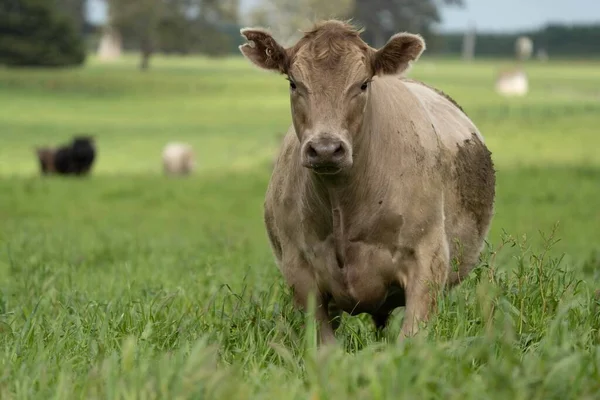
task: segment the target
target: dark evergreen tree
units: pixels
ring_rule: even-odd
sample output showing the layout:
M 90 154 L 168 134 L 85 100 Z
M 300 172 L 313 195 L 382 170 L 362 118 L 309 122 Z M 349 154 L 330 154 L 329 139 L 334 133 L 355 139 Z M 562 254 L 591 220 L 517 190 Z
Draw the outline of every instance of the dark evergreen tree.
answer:
M 83 39 L 74 29 L 72 21 L 56 12 L 53 3 L 46 0 L 0 0 L 0 64 L 10 66 L 40 66 L 55 67 L 81 65 L 85 60 L 85 49 Z

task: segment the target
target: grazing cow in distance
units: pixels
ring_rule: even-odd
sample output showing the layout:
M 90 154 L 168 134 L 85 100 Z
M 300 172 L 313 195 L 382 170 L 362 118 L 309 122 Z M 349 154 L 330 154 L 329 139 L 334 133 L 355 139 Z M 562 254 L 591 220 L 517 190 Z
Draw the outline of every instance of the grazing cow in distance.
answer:
M 505 70 L 500 72 L 496 80 L 495 87 L 496 92 L 501 95 L 506 97 L 517 96 L 525 96 L 528 92 L 529 88 L 527 75 L 524 70 L 518 68 L 510 70 Z
M 264 207 L 264 218 L 269 240 L 280 271 L 293 290 L 296 303 L 305 309 L 310 294 L 314 295 L 321 343 L 336 342 L 331 318 L 344 311 L 351 314 L 369 313 L 378 328 L 383 328 L 394 308 L 405 306 L 405 315 L 399 339 L 416 334 L 420 322 L 426 321 L 434 305 L 437 290 L 456 286 L 476 265 L 492 220 L 495 191 L 495 174 L 491 156 L 478 129 L 458 105 L 441 91 L 401 75 L 426 47 L 421 36 L 407 33 L 395 34 L 382 49 L 373 49 L 360 38 L 360 32 L 347 23 L 332 20 L 318 23 L 292 47 L 284 48 L 265 30 L 249 28 L 240 31 L 248 42 L 240 47 L 241 52 L 256 66 L 282 74 L 289 80 L 292 124 L 285 138 L 268 187 Z
M 96 158 L 96 150 L 92 136 L 75 136 L 71 143 L 59 147 L 55 149 L 47 148 L 38 148 L 37 152 L 43 174 L 54 173 L 64 175 L 74 175 L 81 176 L 89 173 Z
M 182 143 L 173 142 L 167 144 L 163 150 L 162 157 L 164 173 L 168 175 L 187 175 L 191 173 L 195 166 L 194 154 L 190 145 Z

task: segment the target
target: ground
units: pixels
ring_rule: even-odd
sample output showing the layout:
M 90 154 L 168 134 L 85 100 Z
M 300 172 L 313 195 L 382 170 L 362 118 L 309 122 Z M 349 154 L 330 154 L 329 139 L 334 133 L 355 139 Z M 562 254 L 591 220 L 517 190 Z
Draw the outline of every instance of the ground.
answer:
M 409 74 L 443 90 L 459 102 L 481 130 L 493 155 L 498 179 L 495 219 L 480 266 L 461 287 L 439 298 L 437 315 L 417 337 L 397 346 L 395 342 L 403 316 L 400 309 L 379 340 L 368 317 L 345 317 L 337 334 L 342 348 L 321 352 L 314 350 L 315 332 L 311 319 L 294 310 L 289 292 L 275 267 L 262 222 L 262 202 L 278 140 L 290 121 L 286 82 L 282 77 L 255 70 L 239 57 L 223 60 L 156 58 L 149 73 L 139 73 L 132 57 L 109 67 L 92 60 L 83 70 L 0 70 L 0 399 L 98 398 L 333 399 L 433 398 L 456 399 L 591 399 L 600 397 L 600 303 L 594 296 L 600 274 L 600 153 L 600 63 L 573 61 L 528 64 L 532 94 L 522 99 L 502 99 L 493 92 L 495 73 L 509 62 L 479 61 L 468 64 L 424 57 Z M 100 154 L 92 176 L 86 179 L 40 178 L 33 147 L 62 143 L 78 132 L 95 134 Z M 188 141 L 196 148 L 199 169 L 193 177 L 169 180 L 161 174 L 160 152 L 169 140 Z

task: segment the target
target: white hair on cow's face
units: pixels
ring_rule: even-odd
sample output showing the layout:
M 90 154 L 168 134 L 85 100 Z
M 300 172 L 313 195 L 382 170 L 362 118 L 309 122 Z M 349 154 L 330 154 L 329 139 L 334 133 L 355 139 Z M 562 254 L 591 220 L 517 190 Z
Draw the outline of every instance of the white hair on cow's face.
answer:
M 195 166 L 194 154 L 190 145 L 184 143 L 172 142 L 167 144 L 163 150 L 162 157 L 164 172 L 168 175 L 186 175 L 190 173 L 194 170 Z

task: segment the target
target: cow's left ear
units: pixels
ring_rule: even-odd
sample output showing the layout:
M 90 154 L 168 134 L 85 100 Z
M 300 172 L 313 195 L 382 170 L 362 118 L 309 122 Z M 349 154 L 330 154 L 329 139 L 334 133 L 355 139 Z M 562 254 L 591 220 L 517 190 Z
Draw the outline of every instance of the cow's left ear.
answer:
M 245 39 L 249 42 L 238 47 L 243 55 L 255 65 L 266 70 L 277 71 L 281 73 L 287 73 L 288 65 L 288 56 L 286 50 L 265 30 L 261 28 L 243 28 L 240 32 Z
M 411 62 L 416 61 L 425 49 L 425 43 L 422 37 L 419 35 L 407 33 L 398 33 L 390 38 L 385 46 L 378 50 L 372 55 L 371 64 L 375 75 L 396 74 L 400 74 L 409 68 Z

